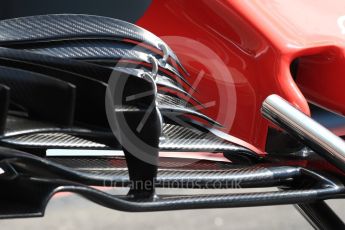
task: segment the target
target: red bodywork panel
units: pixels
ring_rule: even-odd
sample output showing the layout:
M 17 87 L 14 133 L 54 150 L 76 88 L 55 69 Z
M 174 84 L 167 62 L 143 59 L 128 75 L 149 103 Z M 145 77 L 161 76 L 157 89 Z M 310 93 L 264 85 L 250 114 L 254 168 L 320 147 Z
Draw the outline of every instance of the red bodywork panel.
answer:
M 260 109 L 263 101 L 269 94 L 279 94 L 307 114 L 311 114 L 306 98 L 325 107 L 345 114 L 345 95 L 342 91 L 345 84 L 344 52 L 345 42 L 345 19 L 342 23 L 342 17 L 345 13 L 345 2 L 341 0 L 334 0 L 326 2 L 322 0 L 243 0 L 239 1 L 225 0 L 153 0 L 151 6 L 137 24 L 151 31 L 162 38 L 176 53 L 190 74 L 189 82 L 197 81 L 196 85 L 199 93 L 192 94 L 203 103 L 216 102 L 203 112 L 224 125 L 224 131 L 264 150 L 269 123 L 261 116 Z M 301 56 L 297 79 L 298 87 L 290 74 L 290 65 L 292 61 Z

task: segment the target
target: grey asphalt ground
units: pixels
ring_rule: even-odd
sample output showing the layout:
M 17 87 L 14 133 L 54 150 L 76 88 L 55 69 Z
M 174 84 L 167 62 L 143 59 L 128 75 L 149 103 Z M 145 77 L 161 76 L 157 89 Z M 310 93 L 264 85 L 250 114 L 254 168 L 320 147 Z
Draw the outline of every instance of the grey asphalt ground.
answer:
M 113 229 L 124 230 L 130 229 L 147 230 L 170 230 L 177 229 L 186 230 L 190 229 L 207 230 L 212 229 L 216 230 L 227 229 L 263 229 L 267 230 L 274 229 L 312 229 L 299 213 L 291 206 L 281 206 L 246 208 L 179 211 L 152 213 L 127 213 L 116 211 L 101 207 L 75 195 L 70 195 L 55 198 L 50 202 L 44 218 L 4 220 L 0 220 L 0 230 L 38 230 L 42 229 L 51 230 L 95 230 L 109 230 Z M 342 217 L 345 218 L 345 201 L 338 200 L 329 202 Z

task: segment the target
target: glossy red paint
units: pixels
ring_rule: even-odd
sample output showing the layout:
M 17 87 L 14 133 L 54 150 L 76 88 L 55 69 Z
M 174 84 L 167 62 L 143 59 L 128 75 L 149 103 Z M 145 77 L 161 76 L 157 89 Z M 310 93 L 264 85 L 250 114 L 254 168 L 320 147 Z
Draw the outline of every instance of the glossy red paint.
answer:
M 190 73 L 190 82 L 201 80 L 197 86 L 198 92 L 192 95 L 204 103 L 216 101 L 216 104 L 203 112 L 225 125 L 224 131 L 264 150 L 269 123 L 260 114 L 261 104 L 267 96 L 274 93 L 282 96 L 304 112 L 309 115 L 309 108 L 305 97 L 300 91 L 290 73 L 290 64 L 297 57 L 320 54 L 322 58 L 306 58 L 302 60 L 297 79 L 298 84 L 302 89 L 307 98 L 324 106 L 345 113 L 345 95 L 339 87 L 334 88 L 334 84 L 345 86 L 344 70 L 344 45 L 345 31 L 339 21 L 345 13 L 345 2 L 341 0 L 332 0 L 332 4 L 321 0 L 262 0 L 258 1 L 248 0 L 235 1 L 229 0 L 171 0 L 167 1 L 153 0 L 152 5 L 137 24 L 151 31 L 161 37 L 168 43 L 177 54 L 186 68 Z M 321 73 L 324 78 L 321 82 L 316 80 Z M 328 58 L 333 59 L 330 65 Z M 200 79 L 200 71 L 204 77 Z

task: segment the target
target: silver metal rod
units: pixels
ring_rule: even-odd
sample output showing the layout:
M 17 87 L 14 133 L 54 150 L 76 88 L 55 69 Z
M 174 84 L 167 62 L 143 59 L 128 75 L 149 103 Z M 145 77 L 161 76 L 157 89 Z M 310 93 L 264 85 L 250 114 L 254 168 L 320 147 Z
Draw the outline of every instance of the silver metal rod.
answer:
M 345 142 L 340 138 L 305 114 L 300 111 L 278 95 L 270 95 L 264 102 L 262 106 L 262 112 L 263 116 L 282 128 L 312 149 L 321 156 L 336 166 L 345 173 Z

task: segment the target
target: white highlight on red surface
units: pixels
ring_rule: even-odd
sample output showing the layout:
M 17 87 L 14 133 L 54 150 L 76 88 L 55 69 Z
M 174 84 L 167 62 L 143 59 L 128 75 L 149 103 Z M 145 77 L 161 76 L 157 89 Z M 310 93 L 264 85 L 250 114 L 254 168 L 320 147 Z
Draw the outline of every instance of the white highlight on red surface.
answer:
M 337 22 L 339 27 L 340 27 L 342 34 L 345 34 L 345 15 L 340 17 L 339 17 Z

